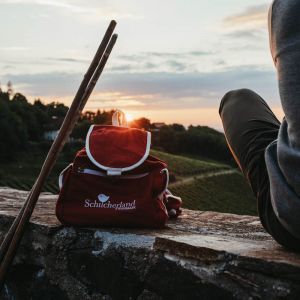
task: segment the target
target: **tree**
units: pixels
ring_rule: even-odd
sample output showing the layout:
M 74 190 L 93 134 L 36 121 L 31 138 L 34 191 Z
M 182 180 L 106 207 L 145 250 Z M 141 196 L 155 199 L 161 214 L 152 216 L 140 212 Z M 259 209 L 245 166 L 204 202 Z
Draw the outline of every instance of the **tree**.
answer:
M 46 105 L 47 109 L 47 114 L 49 119 L 52 119 L 52 117 L 57 117 L 57 118 L 61 117 L 64 118 L 67 113 L 68 109 L 69 108 L 62 103 L 56 102 L 51 102 L 51 103 Z
M 130 127 L 135 128 L 147 130 L 149 130 L 151 126 L 151 123 L 149 119 L 143 117 L 135 120 L 134 120 L 130 123 Z
M 94 124 L 104 124 L 108 125 L 112 123 L 112 116 L 115 111 L 116 110 L 111 110 L 107 111 L 103 110 L 102 112 L 99 110 L 98 109 L 94 118 Z
M 40 125 L 37 119 L 32 106 L 27 100 L 25 96 L 19 93 L 16 93 L 13 97 L 9 104 L 11 111 L 15 113 L 18 116 L 27 135 L 29 140 L 35 141 L 39 141 L 43 133 L 42 130 L 43 130 Z
M 184 132 L 186 131 L 185 127 L 181 124 L 179 124 L 175 123 L 171 125 L 172 129 L 177 132 Z
M 14 158 L 15 154 L 22 150 L 26 149 L 27 145 L 27 136 L 26 131 L 22 125 L 22 121 L 21 120 L 16 113 L 12 112 L 7 101 L 0 97 L 0 129 L 1 127 L 0 134 L 0 160 L 5 161 L 9 160 Z
M 7 92 L 9 96 L 9 98 L 13 95 L 13 91 L 12 82 L 10 81 L 8 81 L 7 86 Z

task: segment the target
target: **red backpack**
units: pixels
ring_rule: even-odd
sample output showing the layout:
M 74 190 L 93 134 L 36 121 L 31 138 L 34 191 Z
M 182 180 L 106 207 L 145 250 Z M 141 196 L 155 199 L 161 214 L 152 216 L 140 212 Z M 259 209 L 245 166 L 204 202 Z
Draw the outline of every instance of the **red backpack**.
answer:
M 168 190 L 169 175 L 166 163 L 161 160 L 150 155 L 151 133 L 143 130 L 119 126 L 119 122 L 115 122 L 118 115 L 114 114 L 113 121 L 114 126 L 108 125 L 92 125 L 87 134 L 85 148 L 78 152 L 73 163 L 63 170 L 59 178 L 60 192 L 56 207 L 56 215 L 60 222 L 66 225 L 85 226 L 145 227 L 156 228 L 163 227 L 167 221 L 169 217 L 177 217 L 181 212 L 181 199 L 172 195 Z

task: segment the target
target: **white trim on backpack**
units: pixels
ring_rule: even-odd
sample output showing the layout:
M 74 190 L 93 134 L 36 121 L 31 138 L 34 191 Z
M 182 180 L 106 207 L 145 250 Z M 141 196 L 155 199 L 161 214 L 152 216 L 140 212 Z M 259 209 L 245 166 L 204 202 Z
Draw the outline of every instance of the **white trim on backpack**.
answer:
M 86 168 L 79 171 L 77 172 L 84 174 L 93 175 L 103 177 L 107 177 L 108 175 L 106 173 L 91 169 Z M 122 175 L 121 174 L 120 179 L 139 179 L 145 177 L 149 175 L 149 173 L 140 173 L 142 174 L 130 175 Z
M 89 145 L 90 135 L 92 132 L 95 125 L 91 125 L 91 126 L 87 134 L 86 141 L 86 152 L 88 157 L 94 165 L 106 171 L 107 171 L 107 175 L 116 176 L 123 174 L 121 173 L 123 172 L 132 170 L 136 168 L 142 164 L 147 158 L 149 156 L 151 143 L 151 133 L 147 131 L 147 143 L 145 153 L 141 159 L 139 161 L 132 165 L 127 167 L 121 168 L 113 168 L 105 166 L 96 161 L 94 157 L 92 155 L 90 151 Z
M 63 179 L 64 173 L 74 164 L 72 163 L 70 164 L 65 168 L 63 169 L 59 175 L 58 181 L 59 189 L 60 191 L 63 185 Z

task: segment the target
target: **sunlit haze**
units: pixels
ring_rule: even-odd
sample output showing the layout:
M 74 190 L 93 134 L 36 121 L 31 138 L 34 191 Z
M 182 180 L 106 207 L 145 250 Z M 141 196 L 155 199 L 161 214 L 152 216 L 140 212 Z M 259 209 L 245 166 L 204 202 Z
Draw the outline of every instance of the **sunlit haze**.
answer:
M 116 30 L 119 38 L 104 73 L 86 107 L 90 110 L 117 108 L 125 111 L 131 118 L 148 117 L 153 122 L 158 122 L 208 125 L 221 130 L 221 125 L 218 115 L 218 108 L 220 100 L 226 91 L 244 87 L 254 89 L 270 104 L 280 118 L 282 117 L 274 67 L 269 51 L 267 25 L 267 11 L 271 1 L 261 0 L 212 0 L 208 1 L 200 0 L 154 0 L 150 1 L 140 0 L 71 0 L 0 0 L 0 82 L 4 85 L 11 79 L 15 91 L 23 93 L 31 102 L 38 97 L 45 102 L 59 101 L 69 105 L 93 56 L 110 20 L 115 18 L 118 23 Z

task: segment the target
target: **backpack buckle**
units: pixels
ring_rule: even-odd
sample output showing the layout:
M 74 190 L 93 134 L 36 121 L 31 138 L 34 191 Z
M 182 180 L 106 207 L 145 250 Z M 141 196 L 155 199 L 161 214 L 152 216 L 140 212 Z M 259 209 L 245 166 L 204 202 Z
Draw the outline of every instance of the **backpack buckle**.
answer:
M 119 176 L 123 173 L 119 170 L 107 170 L 107 175 L 110 176 Z

